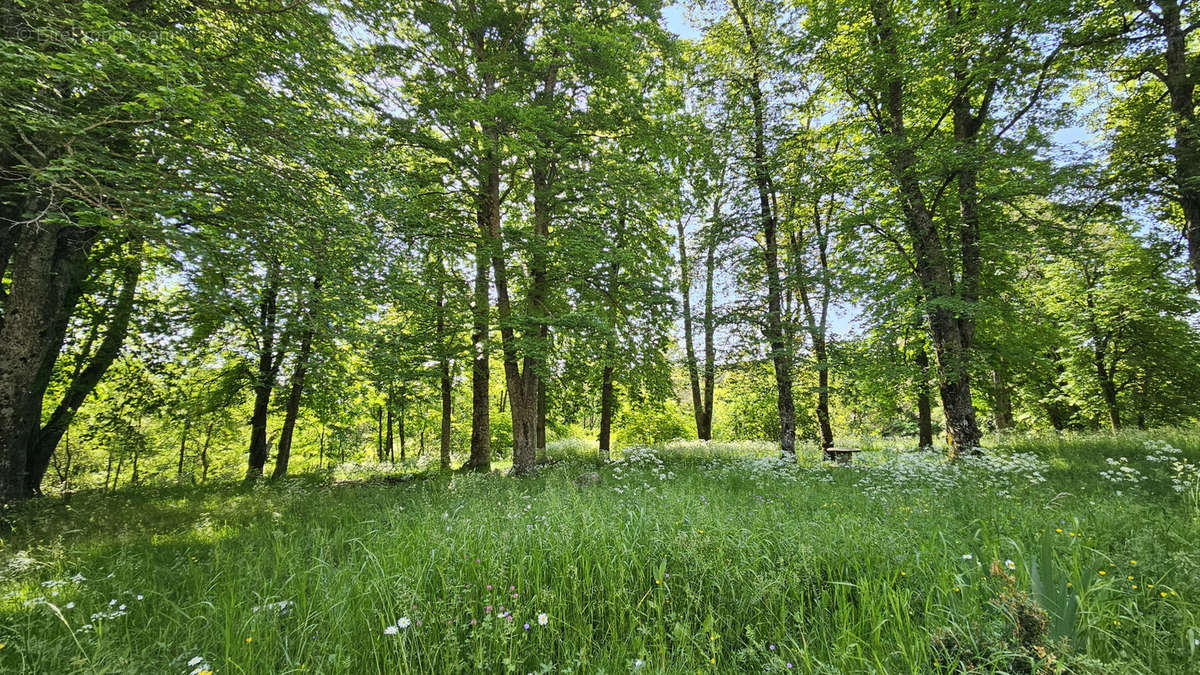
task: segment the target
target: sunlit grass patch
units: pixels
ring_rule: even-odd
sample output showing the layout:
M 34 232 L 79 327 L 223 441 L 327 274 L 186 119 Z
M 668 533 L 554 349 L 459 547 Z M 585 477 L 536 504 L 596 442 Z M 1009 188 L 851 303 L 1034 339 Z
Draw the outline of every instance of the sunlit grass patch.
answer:
M 28 506 L 6 539 L 0 604 L 0 670 L 7 672 L 191 672 L 203 666 L 218 672 L 782 672 L 957 672 L 969 665 L 982 673 L 1068 665 L 1076 672 L 1186 672 L 1197 667 L 1199 561 L 1193 551 L 1200 530 L 1185 493 L 1174 488 L 1172 463 L 1151 459 L 1158 454 L 1196 461 L 1197 443 L 1176 438 L 1173 453 L 1133 435 L 1088 453 L 1085 438 L 1054 446 L 1012 438 L 981 459 L 955 464 L 898 443 L 864 452 L 851 468 L 828 465 L 810 448 L 794 463 L 781 461 L 770 444 L 675 443 L 621 449 L 607 465 L 598 465 L 587 442 L 552 444 L 548 463 L 530 480 L 491 474 L 422 472 L 414 481 L 350 483 L 328 474 L 271 483 L 77 494 L 67 503 L 50 499 Z M 1144 478 L 1133 485 L 1116 485 L 1101 473 L 1122 455 Z

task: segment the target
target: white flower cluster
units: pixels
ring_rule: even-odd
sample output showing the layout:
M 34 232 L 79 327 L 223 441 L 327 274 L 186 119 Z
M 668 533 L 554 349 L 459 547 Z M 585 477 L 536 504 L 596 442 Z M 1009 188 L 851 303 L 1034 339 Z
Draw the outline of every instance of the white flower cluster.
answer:
M 1109 457 L 1105 461 L 1111 468 L 1100 472 L 1101 477 L 1117 485 L 1134 485 L 1144 480 L 1147 476 L 1129 464 L 1128 458 L 1124 457 L 1120 457 L 1116 459 Z
M 991 489 L 999 496 L 1011 496 L 1013 488 L 1024 485 L 1036 485 L 1046 482 L 1044 473 L 1049 466 L 1033 453 L 1002 454 L 992 450 L 985 450 L 982 455 L 961 457 L 953 461 L 939 455 L 927 452 L 898 452 L 872 464 L 859 465 L 854 468 L 862 474 L 858 484 L 863 493 L 873 497 L 929 491 L 939 494 L 947 493 L 969 486 L 974 489 Z
M 653 489 L 647 479 L 653 478 L 660 482 L 676 478 L 675 473 L 666 469 L 662 460 L 656 453 L 654 449 L 643 446 L 634 446 L 627 449 L 624 455 L 611 463 L 613 479 L 620 484 L 612 489 L 619 494 L 632 490 L 640 489 L 648 491 Z
M 1144 447 L 1147 451 L 1146 460 L 1153 463 L 1170 464 L 1183 458 L 1183 451 L 1172 446 L 1165 441 L 1149 440 L 1144 442 Z
M 1147 440 L 1143 445 L 1146 451 L 1144 459 L 1147 464 L 1140 468 L 1135 467 L 1128 457 L 1106 458 L 1105 462 L 1110 468 L 1100 471 L 1100 477 L 1118 487 L 1133 487 L 1155 480 L 1168 481 L 1174 491 L 1181 493 L 1200 493 L 1200 468 L 1183 456 L 1183 451 L 1162 440 Z M 1123 490 L 1117 489 L 1116 494 L 1121 495 Z
M 124 604 L 118 604 L 120 601 L 114 598 L 108 604 L 109 609 L 93 613 L 90 618 L 93 621 L 118 618 L 127 614 L 127 606 Z

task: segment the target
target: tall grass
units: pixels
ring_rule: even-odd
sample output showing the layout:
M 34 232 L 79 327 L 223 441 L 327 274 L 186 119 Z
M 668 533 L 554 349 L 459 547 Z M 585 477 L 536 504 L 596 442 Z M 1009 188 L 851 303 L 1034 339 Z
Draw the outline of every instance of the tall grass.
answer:
M 1163 437 L 1194 461 L 1200 456 L 1200 435 L 1188 432 L 1113 437 L 1005 438 L 992 443 L 1001 454 L 1028 453 L 1022 461 L 946 469 L 935 456 L 899 453 L 900 444 L 873 444 L 856 469 L 824 466 L 811 453 L 798 465 L 780 465 L 768 444 L 673 443 L 655 450 L 633 449 L 622 462 L 598 466 L 590 443 L 564 441 L 550 447 L 553 461 L 534 478 L 424 472 L 401 484 L 334 482 L 327 477 L 300 477 L 273 484 L 154 488 L 40 501 L 10 515 L 15 528 L 4 540 L 0 612 L 0 672 L 188 673 L 207 664 L 218 673 L 531 672 L 908 672 L 1013 671 L 1039 663 L 1084 672 L 1186 672 L 1198 669 L 1200 559 L 1195 548 L 1200 525 L 1158 466 L 1146 461 L 1145 439 Z M 1145 480 L 1118 488 L 1099 476 L 1107 457 L 1122 457 L 1144 470 Z M 1021 641 L 1042 615 L 1052 628 L 1033 649 Z M 1042 461 L 1044 483 L 1025 471 Z

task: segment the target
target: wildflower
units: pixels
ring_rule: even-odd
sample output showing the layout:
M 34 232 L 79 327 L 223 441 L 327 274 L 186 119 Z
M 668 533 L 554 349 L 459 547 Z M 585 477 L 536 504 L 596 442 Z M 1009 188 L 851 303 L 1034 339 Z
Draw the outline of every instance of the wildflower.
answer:
M 201 656 L 195 656 L 187 662 L 187 666 L 195 666 L 199 664 L 203 660 Z
M 252 642 L 252 637 L 248 636 L 245 638 L 245 642 L 248 644 Z
M 126 605 L 125 604 L 121 604 L 118 608 L 118 610 L 123 611 L 126 609 Z
M 962 559 L 965 560 L 971 560 L 973 559 L 973 555 L 969 553 L 967 553 L 962 555 Z
M 138 601 L 144 600 L 143 599 L 144 596 L 142 594 L 139 594 L 135 596 Z
M 394 635 L 398 633 L 398 628 L 394 625 L 389 625 L 385 627 L 384 632 L 385 635 Z
M 1103 576 L 1107 574 L 1106 570 L 1099 570 L 1098 573 L 1099 575 Z
M 539 625 L 544 626 L 548 624 L 548 615 L 545 613 L 538 613 L 537 620 Z
M 634 669 L 641 669 L 645 664 L 644 660 L 643 660 L 639 658 L 634 661 Z
M 531 627 L 529 623 L 527 622 L 523 624 L 524 630 L 529 630 Z
M 1004 564 L 1007 569 L 1011 570 L 1015 570 L 1016 566 L 1015 562 L 1010 559 L 1006 559 Z
M 74 602 L 69 602 L 65 604 L 65 609 L 72 609 L 76 606 Z
M 401 617 L 397 623 L 398 628 L 403 629 L 407 629 L 411 624 L 411 620 L 407 617 Z
M 1137 564 L 1137 560 L 1130 560 L 1129 563 L 1131 565 L 1135 565 Z
M 775 646 L 774 644 L 770 644 L 768 648 L 769 650 L 773 651 L 775 650 Z
M 1166 592 L 1160 592 L 1160 596 L 1164 598 L 1168 597 L 1168 593 Z
M 1056 532 L 1058 533 L 1062 533 L 1063 532 L 1062 528 L 1056 528 Z
M 491 584 L 487 584 L 489 585 L 486 585 L 486 590 L 492 590 L 492 588 L 493 588 Z
M 786 665 L 786 666 L 788 669 L 792 669 L 793 668 L 793 664 L 791 662 L 787 662 Z

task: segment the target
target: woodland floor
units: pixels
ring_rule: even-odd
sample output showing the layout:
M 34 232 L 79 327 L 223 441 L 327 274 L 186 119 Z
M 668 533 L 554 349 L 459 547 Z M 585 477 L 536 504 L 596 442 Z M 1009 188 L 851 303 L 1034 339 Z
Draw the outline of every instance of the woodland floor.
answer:
M 871 443 L 853 468 L 828 467 L 806 454 L 798 466 L 777 461 L 766 443 L 678 443 L 627 452 L 621 461 L 599 467 L 586 442 L 551 443 L 549 464 L 535 478 L 427 473 L 405 482 L 335 482 L 335 476 L 302 476 L 275 483 L 143 488 L 42 499 L 16 511 L 0 548 L 0 673 L 174 673 L 577 672 L 995 672 L 1176 673 L 1200 670 L 1200 489 L 1194 468 L 1200 458 L 1200 432 L 1165 431 L 1136 434 L 993 439 L 991 454 L 950 466 L 937 455 Z

